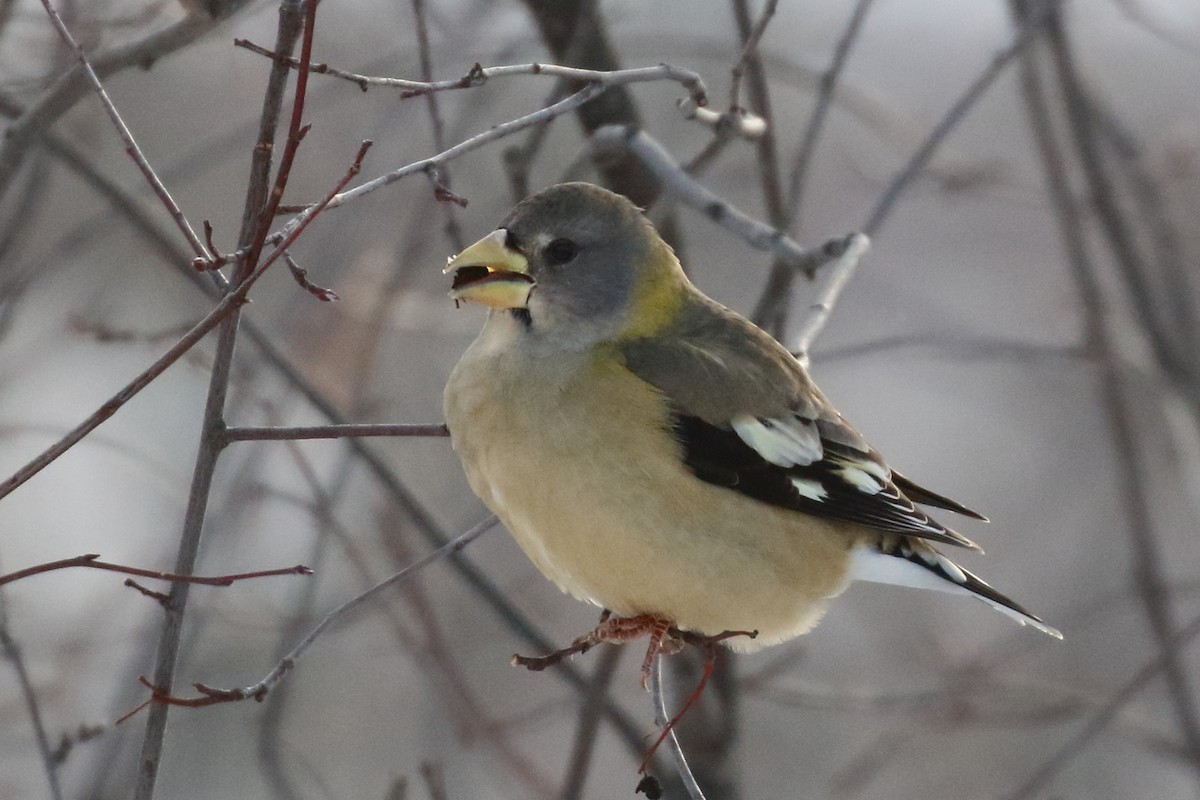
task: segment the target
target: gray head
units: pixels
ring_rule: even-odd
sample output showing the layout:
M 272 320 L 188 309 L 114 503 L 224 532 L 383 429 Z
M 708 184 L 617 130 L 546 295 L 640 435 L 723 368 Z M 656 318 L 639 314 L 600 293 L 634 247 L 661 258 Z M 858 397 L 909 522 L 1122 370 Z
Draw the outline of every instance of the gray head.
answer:
M 656 289 L 665 282 L 684 279 L 676 258 L 640 211 L 629 199 L 586 182 L 555 185 L 522 201 L 505 217 L 499 229 L 451 260 L 447 270 L 455 272 L 453 297 L 490 305 L 501 313 L 514 314 L 525 321 L 532 335 L 552 337 L 566 346 L 585 346 L 608 339 L 618 339 L 628 332 L 630 312 L 636 304 L 660 294 Z

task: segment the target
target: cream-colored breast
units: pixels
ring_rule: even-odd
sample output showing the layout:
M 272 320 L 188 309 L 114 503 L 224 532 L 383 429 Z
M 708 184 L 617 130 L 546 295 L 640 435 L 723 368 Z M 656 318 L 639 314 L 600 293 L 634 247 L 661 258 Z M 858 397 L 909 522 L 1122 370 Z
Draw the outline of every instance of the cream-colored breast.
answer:
M 614 360 L 585 355 L 541 354 L 510 348 L 513 322 L 493 319 L 455 368 L 446 387 L 445 416 L 473 490 L 504 522 L 536 567 L 566 592 L 622 615 L 649 613 L 664 616 L 684 628 L 711 634 L 733 629 L 758 629 L 762 635 L 753 644 L 742 638 L 729 643 L 748 650 L 805 632 L 819 617 L 825 599 L 844 589 L 850 549 L 863 535 L 860 529 L 773 507 L 695 478 L 682 463 L 680 448 L 671 432 L 664 398 Z

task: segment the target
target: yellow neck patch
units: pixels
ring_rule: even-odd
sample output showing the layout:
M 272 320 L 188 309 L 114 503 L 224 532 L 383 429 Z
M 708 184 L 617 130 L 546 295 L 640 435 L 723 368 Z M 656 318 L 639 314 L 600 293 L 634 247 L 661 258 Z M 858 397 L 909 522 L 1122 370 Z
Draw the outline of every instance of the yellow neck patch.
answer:
M 656 236 L 650 250 L 649 260 L 643 269 L 633 292 L 633 301 L 626 317 L 626 324 L 617 338 L 624 341 L 652 336 L 671 324 L 676 318 L 686 296 L 686 278 L 671 248 Z

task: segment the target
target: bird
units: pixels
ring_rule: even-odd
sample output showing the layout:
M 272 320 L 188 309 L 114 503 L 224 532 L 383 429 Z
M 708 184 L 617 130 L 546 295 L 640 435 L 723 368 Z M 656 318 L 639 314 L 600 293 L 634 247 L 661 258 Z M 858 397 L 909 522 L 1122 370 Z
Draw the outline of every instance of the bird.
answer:
M 679 636 L 702 637 L 746 653 L 805 634 L 819 621 L 829 601 L 856 580 L 923 588 L 974 597 L 1021 623 L 1061 639 L 1056 629 L 943 554 L 938 546 L 978 550 L 978 545 L 924 513 L 922 505 L 985 521 L 982 515 L 909 479 L 892 468 L 831 404 L 791 352 L 748 319 L 712 300 L 689 280 L 674 252 L 633 201 L 590 183 L 556 184 L 518 203 L 495 230 L 447 261 L 453 300 L 489 308 L 484 327 L 451 371 L 444 392 L 445 420 L 471 489 L 499 518 L 534 565 L 565 593 L 605 610 L 597 630 L 575 642 L 574 653 L 599 641 L 621 642 L 645 633 L 652 637 L 643 672 L 653 655 L 679 646 Z

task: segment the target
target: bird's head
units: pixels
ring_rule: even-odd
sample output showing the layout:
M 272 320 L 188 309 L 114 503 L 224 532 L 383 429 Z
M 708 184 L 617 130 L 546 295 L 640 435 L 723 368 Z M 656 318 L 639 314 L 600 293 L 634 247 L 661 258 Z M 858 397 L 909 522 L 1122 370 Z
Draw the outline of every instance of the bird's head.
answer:
M 598 342 L 647 335 L 671 321 L 688 284 L 674 254 L 637 207 L 625 197 L 587 183 L 567 183 L 551 187 L 518 203 L 497 229 L 449 260 L 445 271 L 453 274 L 452 299 L 478 303 L 521 318 L 532 332 L 568 345 L 588 346 Z

